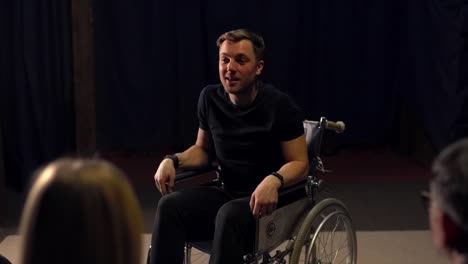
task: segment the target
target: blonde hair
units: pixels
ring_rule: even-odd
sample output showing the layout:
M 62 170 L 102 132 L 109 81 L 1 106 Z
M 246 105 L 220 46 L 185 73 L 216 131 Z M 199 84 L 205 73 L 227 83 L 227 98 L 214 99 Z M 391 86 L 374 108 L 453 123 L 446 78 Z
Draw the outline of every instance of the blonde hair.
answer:
M 131 187 L 125 177 L 124 173 L 108 162 L 100 160 L 61 159 L 51 163 L 39 172 L 28 196 L 22 218 L 20 228 L 24 238 L 21 264 L 45 263 L 52 264 L 59 263 L 78 264 L 136 264 L 140 263 L 142 222 L 141 213 L 137 200 Z

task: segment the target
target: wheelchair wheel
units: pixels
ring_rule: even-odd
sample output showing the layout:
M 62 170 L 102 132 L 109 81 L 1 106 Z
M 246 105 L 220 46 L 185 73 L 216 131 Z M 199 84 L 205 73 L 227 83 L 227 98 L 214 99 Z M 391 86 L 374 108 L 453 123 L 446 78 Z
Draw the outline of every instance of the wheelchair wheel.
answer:
M 348 264 L 357 264 L 357 243 L 355 231 L 352 225 L 352 221 L 348 210 L 342 202 L 333 198 L 329 198 L 320 202 L 314 206 L 305 219 L 296 237 L 290 261 L 291 264 L 303 263 L 312 264 L 337 264 L 341 263 Z

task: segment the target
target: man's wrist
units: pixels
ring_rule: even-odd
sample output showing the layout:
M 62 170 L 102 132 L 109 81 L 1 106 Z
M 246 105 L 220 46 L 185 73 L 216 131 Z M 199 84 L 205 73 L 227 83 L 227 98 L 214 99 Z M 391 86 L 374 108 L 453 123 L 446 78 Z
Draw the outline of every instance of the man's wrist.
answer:
M 165 159 L 169 159 L 173 161 L 174 168 L 177 169 L 179 166 L 179 159 L 177 155 L 175 154 L 170 154 L 172 155 L 167 155 L 163 158 Z
M 278 189 L 279 189 L 283 188 L 284 184 L 284 177 L 280 174 L 277 172 L 272 172 L 270 175 L 274 177 L 279 181 L 280 185 Z

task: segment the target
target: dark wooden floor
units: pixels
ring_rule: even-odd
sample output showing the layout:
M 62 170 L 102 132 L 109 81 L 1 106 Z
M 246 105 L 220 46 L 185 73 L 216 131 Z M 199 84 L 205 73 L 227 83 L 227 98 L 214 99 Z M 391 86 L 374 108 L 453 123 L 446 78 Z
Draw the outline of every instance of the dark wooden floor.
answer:
M 430 176 L 429 167 L 412 158 L 399 155 L 387 150 L 375 149 L 360 149 L 358 150 L 344 150 L 335 155 L 322 157 L 326 168 L 333 171 L 321 176 L 327 182 L 327 188 L 331 190 L 331 194 L 320 194 L 322 198 L 330 196 L 338 198 L 343 201 L 349 208 L 353 217 L 354 225 L 358 232 L 358 243 L 364 244 L 366 248 L 359 251 L 366 254 L 365 258 L 372 264 L 372 259 L 379 259 L 372 254 L 383 250 L 377 244 L 394 243 L 394 250 L 399 250 L 404 253 L 406 243 L 418 243 L 425 246 L 414 249 L 422 255 L 434 254 L 431 244 L 426 212 L 422 209 L 419 193 L 421 189 L 425 189 Z M 145 223 L 146 243 L 151 232 L 156 205 L 160 196 L 153 184 L 153 175 L 162 156 L 155 154 L 114 154 L 103 156 L 123 169 L 129 176 L 141 204 Z M 6 211 L 7 221 L 0 226 L 0 242 L 8 236 L 17 234 L 17 228 L 25 194 L 7 191 L 8 207 Z M 207 259 L 206 255 L 198 253 L 195 263 L 204 263 Z M 416 263 L 404 261 L 398 263 Z
M 336 197 L 342 200 L 347 204 L 353 215 L 357 229 L 362 230 L 404 230 L 427 229 L 427 222 L 425 213 L 420 205 L 419 191 L 426 188 L 430 175 L 428 167 L 410 157 L 398 155 L 388 150 L 376 149 L 360 149 L 356 150 L 344 150 L 335 155 L 323 157 L 325 168 L 332 171 L 321 176 L 332 190 L 330 196 Z M 155 208 L 160 196 L 154 185 L 153 175 L 162 156 L 157 154 L 114 153 L 102 156 L 110 160 L 123 169 L 128 175 L 140 200 L 144 215 L 146 231 L 150 232 Z M 5 211 L 6 221 L 0 225 L 0 239 L 7 235 L 15 232 L 23 205 L 24 193 L 18 193 L 7 189 L 7 207 Z

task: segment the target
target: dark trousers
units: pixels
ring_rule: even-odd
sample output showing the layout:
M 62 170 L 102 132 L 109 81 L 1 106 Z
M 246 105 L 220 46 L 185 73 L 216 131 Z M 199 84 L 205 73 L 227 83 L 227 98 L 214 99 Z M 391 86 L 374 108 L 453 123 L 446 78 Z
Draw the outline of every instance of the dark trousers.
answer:
M 236 264 L 242 263 L 242 258 L 245 254 L 253 252 L 255 237 L 255 221 L 249 206 L 250 197 L 238 198 L 231 195 L 221 188 L 215 187 L 197 187 L 193 188 L 180 190 L 164 196 L 160 199 L 157 209 L 151 243 L 150 264 L 183 263 L 184 247 L 186 241 L 213 240 L 213 247 L 210 256 L 210 264 L 222 263 L 227 264 L 231 263 Z

